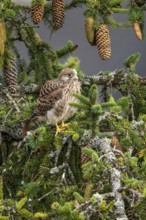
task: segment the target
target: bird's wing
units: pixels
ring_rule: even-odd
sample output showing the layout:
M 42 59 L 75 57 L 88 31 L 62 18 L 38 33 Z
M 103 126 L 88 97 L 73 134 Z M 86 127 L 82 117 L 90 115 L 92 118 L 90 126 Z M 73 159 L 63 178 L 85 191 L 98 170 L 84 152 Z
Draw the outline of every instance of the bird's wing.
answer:
M 65 113 L 67 105 L 66 106 L 67 103 L 65 97 L 62 96 L 55 104 L 54 102 L 54 114 L 58 117 L 62 116 L 63 113 Z
M 62 85 L 53 80 L 54 81 L 47 81 L 42 88 L 40 92 L 40 93 L 38 101 L 38 108 L 37 106 L 36 112 L 42 115 L 46 113 L 46 111 L 52 109 L 57 101 L 62 98 L 62 91 L 64 87 L 64 85 Z

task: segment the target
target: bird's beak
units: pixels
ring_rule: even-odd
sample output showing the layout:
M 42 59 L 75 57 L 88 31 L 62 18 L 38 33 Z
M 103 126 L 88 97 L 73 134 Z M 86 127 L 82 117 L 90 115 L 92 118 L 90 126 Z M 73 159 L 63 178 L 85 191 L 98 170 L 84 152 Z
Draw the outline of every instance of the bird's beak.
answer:
M 74 75 L 73 80 L 78 80 L 78 78 L 79 77 L 75 76 Z

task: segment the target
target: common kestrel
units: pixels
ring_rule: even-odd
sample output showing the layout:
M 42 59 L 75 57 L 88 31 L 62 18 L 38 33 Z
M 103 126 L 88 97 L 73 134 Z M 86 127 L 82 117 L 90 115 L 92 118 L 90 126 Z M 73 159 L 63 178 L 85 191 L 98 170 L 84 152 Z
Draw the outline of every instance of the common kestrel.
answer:
M 76 110 L 76 108 L 71 106 L 69 103 L 77 102 L 76 98 L 73 95 L 73 93 L 80 93 L 80 84 L 78 80 L 77 72 L 75 69 L 67 68 L 62 70 L 59 74 L 57 79 L 52 80 L 48 80 L 43 86 L 40 91 L 39 97 L 38 100 L 38 105 L 34 112 L 28 119 L 24 120 L 24 123 L 28 123 L 36 117 L 38 116 L 42 116 L 52 125 L 56 125 L 63 121 L 65 121 L 64 122 L 75 114 Z

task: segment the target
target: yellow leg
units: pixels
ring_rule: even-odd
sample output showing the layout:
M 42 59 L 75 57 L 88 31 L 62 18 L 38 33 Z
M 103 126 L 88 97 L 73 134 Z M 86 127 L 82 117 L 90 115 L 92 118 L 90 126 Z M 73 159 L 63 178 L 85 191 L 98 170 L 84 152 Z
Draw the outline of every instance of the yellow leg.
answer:
M 61 132 L 61 130 L 56 122 L 56 131 L 55 136 L 59 135 L 57 134 Z
M 62 122 L 61 127 L 63 128 L 68 127 L 68 126 L 67 122 L 66 125 L 62 119 Z
M 65 130 L 65 129 L 68 125 L 69 124 L 65 124 L 63 120 L 62 121 L 60 128 L 59 126 L 56 122 L 56 131 L 55 136 L 56 136 L 60 133 Z

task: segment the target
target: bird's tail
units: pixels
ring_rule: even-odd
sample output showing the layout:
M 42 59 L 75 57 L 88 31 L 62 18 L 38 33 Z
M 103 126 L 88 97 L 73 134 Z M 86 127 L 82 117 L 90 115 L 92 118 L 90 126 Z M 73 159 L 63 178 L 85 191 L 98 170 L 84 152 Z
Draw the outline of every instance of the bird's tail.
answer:
M 22 132 L 24 136 L 26 135 L 27 131 L 31 130 L 29 128 L 29 126 L 30 122 L 36 117 L 38 116 L 38 113 L 34 112 L 31 116 L 21 121 Z
M 38 116 L 38 113 L 34 112 L 32 115 L 25 119 L 21 121 L 21 125 L 24 126 L 29 124 L 34 118 Z

